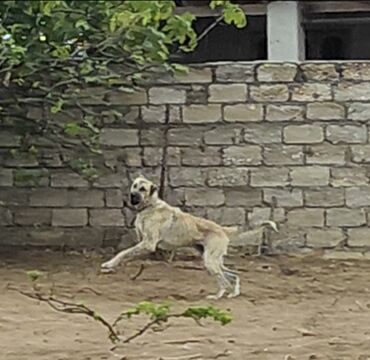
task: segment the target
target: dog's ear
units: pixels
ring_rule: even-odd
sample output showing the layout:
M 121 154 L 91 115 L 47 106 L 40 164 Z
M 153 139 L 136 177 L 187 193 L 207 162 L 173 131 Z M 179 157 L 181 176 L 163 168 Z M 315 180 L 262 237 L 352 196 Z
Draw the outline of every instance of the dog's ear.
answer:
M 152 196 L 157 190 L 157 186 L 155 185 L 151 185 L 150 190 L 150 196 Z

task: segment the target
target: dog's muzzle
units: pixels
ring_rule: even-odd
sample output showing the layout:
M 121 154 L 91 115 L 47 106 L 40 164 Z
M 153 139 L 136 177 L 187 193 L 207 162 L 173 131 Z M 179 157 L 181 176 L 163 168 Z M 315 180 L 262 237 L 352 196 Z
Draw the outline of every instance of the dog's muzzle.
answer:
M 138 193 L 131 193 L 130 196 L 130 201 L 133 206 L 135 206 L 139 204 L 140 204 L 141 200 L 141 195 Z

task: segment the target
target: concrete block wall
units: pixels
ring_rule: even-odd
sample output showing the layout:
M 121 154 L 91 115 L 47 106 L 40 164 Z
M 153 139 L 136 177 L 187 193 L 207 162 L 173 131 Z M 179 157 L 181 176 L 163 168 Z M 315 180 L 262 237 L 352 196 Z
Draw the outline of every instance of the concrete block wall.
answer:
M 116 93 L 104 98 L 100 89 L 91 89 L 91 106 L 96 107 L 104 100 L 121 116 L 101 115 L 102 128 L 100 141 L 104 149 L 105 164 L 115 170 L 90 183 L 62 166 L 59 152 L 46 149 L 34 158 L 20 159 L 10 155 L 10 150 L 19 147 L 19 137 L 3 130 L 0 135 L 1 168 L 0 173 L 0 224 L 3 228 L 0 235 L 0 244 L 67 246 L 71 247 L 116 245 L 122 237 L 124 242 L 130 241 L 133 214 L 123 207 L 123 193 L 127 191 L 131 179 L 141 172 L 162 186 L 165 200 L 186 210 L 226 225 L 246 225 L 273 218 L 280 223 L 281 232 L 271 239 L 285 252 L 301 248 L 335 248 L 365 250 L 370 248 L 369 212 L 370 208 L 370 144 L 369 140 L 370 108 L 370 63 L 335 62 L 329 63 L 223 63 L 192 66 L 189 74 L 173 78 L 162 76 L 131 94 Z

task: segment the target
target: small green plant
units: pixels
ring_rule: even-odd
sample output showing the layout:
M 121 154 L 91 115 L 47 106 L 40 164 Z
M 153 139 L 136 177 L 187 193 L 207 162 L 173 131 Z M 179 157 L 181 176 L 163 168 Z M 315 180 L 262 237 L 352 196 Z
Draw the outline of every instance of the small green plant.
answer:
M 31 270 L 26 273 L 27 276 L 31 281 L 33 283 L 39 280 L 39 279 L 43 274 L 43 273 L 37 270 Z

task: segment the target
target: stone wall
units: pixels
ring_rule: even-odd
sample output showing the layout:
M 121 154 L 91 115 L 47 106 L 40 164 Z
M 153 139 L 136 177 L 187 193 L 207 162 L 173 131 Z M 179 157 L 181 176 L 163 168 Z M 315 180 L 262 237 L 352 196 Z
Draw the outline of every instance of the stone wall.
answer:
M 336 63 L 275 64 L 271 63 L 228 63 L 194 66 L 188 75 L 175 78 L 160 77 L 156 82 L 132 94 L 115 94 L 106 99 L 121 116 L 102 116 L 101 143 L 104 147 L 106 164 L 114 169 L 113 173 L 101 177 L 91 184 L 61 166 L 60 154 L 46 151 L 31 159 L 17 159 L 9 155 L 10 150 L 19 146 L 19 138 L 4 131 L 0 133 L 1 162 L 0 179 L 0 224 L 3 228 L 0 237 L 0 244 L 90 247 L 116 245 L 121 237 L 127 243 L 133 215 L 128 209 L 123 209 L 122 192 L 127 191 L 130 179 L 141 173 L 150 177 L 159 184 L 166 200 L 195 214 L 207 217 L 225 225 L 239 225 L 252 224 L 264 219 L 274 219 L 280 223 L 281 232 L 271 239 L 284 251 L 301 248 L 368 248 L 370 244 L 369 214 L 370 204 L 370 147 L 369 138 L 370 104 L 370 63 Z M 97 106 L 104 100 L 98 89 L 91 89 L 91 106 Z

